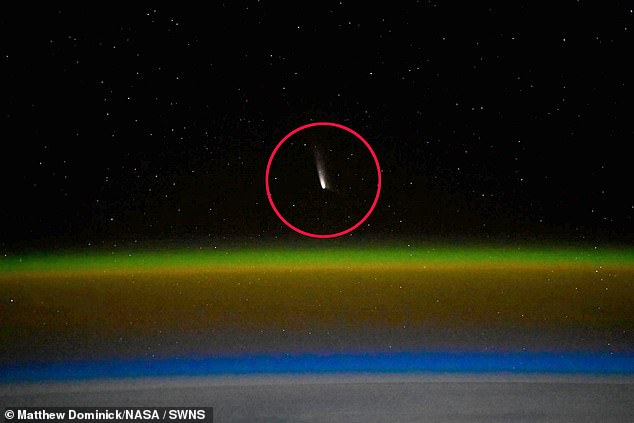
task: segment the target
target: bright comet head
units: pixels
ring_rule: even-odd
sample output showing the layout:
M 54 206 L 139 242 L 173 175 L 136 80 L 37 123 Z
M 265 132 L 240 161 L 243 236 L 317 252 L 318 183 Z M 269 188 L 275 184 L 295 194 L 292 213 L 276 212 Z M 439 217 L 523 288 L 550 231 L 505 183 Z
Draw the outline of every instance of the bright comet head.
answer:
M 320 171 L 319 176 L 320 184 L 322 189 L 326 189 L 326 184 L 322 174 Z

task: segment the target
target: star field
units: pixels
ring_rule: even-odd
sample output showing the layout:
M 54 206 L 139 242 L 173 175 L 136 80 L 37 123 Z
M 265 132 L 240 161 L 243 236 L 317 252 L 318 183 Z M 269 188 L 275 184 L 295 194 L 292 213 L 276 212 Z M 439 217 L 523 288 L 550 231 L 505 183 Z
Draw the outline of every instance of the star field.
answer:
M 383 188 L 378 206 L 366 225 L 349 235 L 355 237 L 449 237 L 520 241 L 540 239 L 601 243 L 632 242 L 634 208 L 628 147 L 634 133 L 631 121 L 634 70 L 630 59 L 633 42 L 634 14 L 628 3 L 565 2 L 547 10 L 538 5 L 478 5 L 465 7 L 432 2 L 361 8 L 345 1 L 286 7 L 263 1 L 217 4 L 202 12 L 158 8 L 111 11 L 69 8 L 20 11 L 1 17 L 5 44 L 1 49 L 3 74 L 2 138 L 5 146 L 0 173 L 3 189 L 0 247 L 5 251 L 36 245 L 106 246 L 169 239 L 214 243 L 219 240 L 243 238 L 266 240 L 292 235 L 270 209 L 264 190 L 264 169 L 272 149 L 286 133 L 307 122 L 334 121 L 360 132 L 375 149 L 383 171 Z

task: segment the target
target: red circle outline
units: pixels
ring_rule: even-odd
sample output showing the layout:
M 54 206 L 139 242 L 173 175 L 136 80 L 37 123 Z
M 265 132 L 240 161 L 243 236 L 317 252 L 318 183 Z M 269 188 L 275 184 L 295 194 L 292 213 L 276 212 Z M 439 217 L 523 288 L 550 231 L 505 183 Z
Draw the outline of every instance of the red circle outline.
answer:
M 381 188 L 381 171 L 377 156 L 372 148 L 366 140 L 359 134 L 355 131 L 343 125 L 331 122 L 314 122 L 298 127 L 286 135 L 277 145 L 274 149 L 268 161 L 265 177 L 266 191 L 267 197 L 272 208 L 279 219 L 287 226 L 296 232 L 302 235 L 314 238 L 333 238 L 341 236 L 351 232 L 364 223 L 373 211 L 379 199 Z M 316 126 L 326 126 L 335 127 L 344 130 L 353 135 L 362 142 L 369 151 L 376 165 L 378 181 L 376 194 L 373 202 L 366 214 L 354 225 L 349 228 L 339 232 L 330 234 L 316 234 L 305 231 L 294 226 L 284 218 L 275 205 L 270 192 L 269 179 L 270 168 L 273 160 L 280 147 L 293 135 L 305 129 Z

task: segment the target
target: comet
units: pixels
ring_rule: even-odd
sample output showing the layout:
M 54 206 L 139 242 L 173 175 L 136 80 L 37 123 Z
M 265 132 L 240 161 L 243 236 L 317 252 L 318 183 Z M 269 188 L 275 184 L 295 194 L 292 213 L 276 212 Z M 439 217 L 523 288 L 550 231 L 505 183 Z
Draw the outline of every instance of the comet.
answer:
M 324 161 L 323 155 L 321 151 L 318 146 L 314 146 L 314 150 L 316 167 L 320 185 L 322 189 L 329 189 L 326 175 L 326 171 Z

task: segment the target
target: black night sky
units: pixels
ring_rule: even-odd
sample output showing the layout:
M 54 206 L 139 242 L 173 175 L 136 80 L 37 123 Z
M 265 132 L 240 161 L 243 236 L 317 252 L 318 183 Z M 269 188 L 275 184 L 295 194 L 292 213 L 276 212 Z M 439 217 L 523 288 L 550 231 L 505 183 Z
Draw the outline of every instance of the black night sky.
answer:
M 369 3 L 327 2 L 284 4 L 261 2 L 227 2 L 200 10 L 140 9 L 49 9 L 6 11 L 1 16 L 2 122 L 0 246 L 5 252 L 25 248 L 53 249 L 64 246 L 83 248 L 167 240 L 200 243 L 249 239 L 260 242 L 299 237 L 276 218 L 266 198 L 263 175 L 270 153 L 284 135 L 302 124 L 319 121 L 337 122 L 358 131 L 373 147 L 382 165 L 383 187 L 378 205 L 367 223 L 351 234 L 353 239 L 431 238 L 606 243 L 630 243 L 634 238 L 631 142 L 634 138 L 633 91 L 634 13 L 630 2 L 558 2 L 479 5 L 438 2 Z

